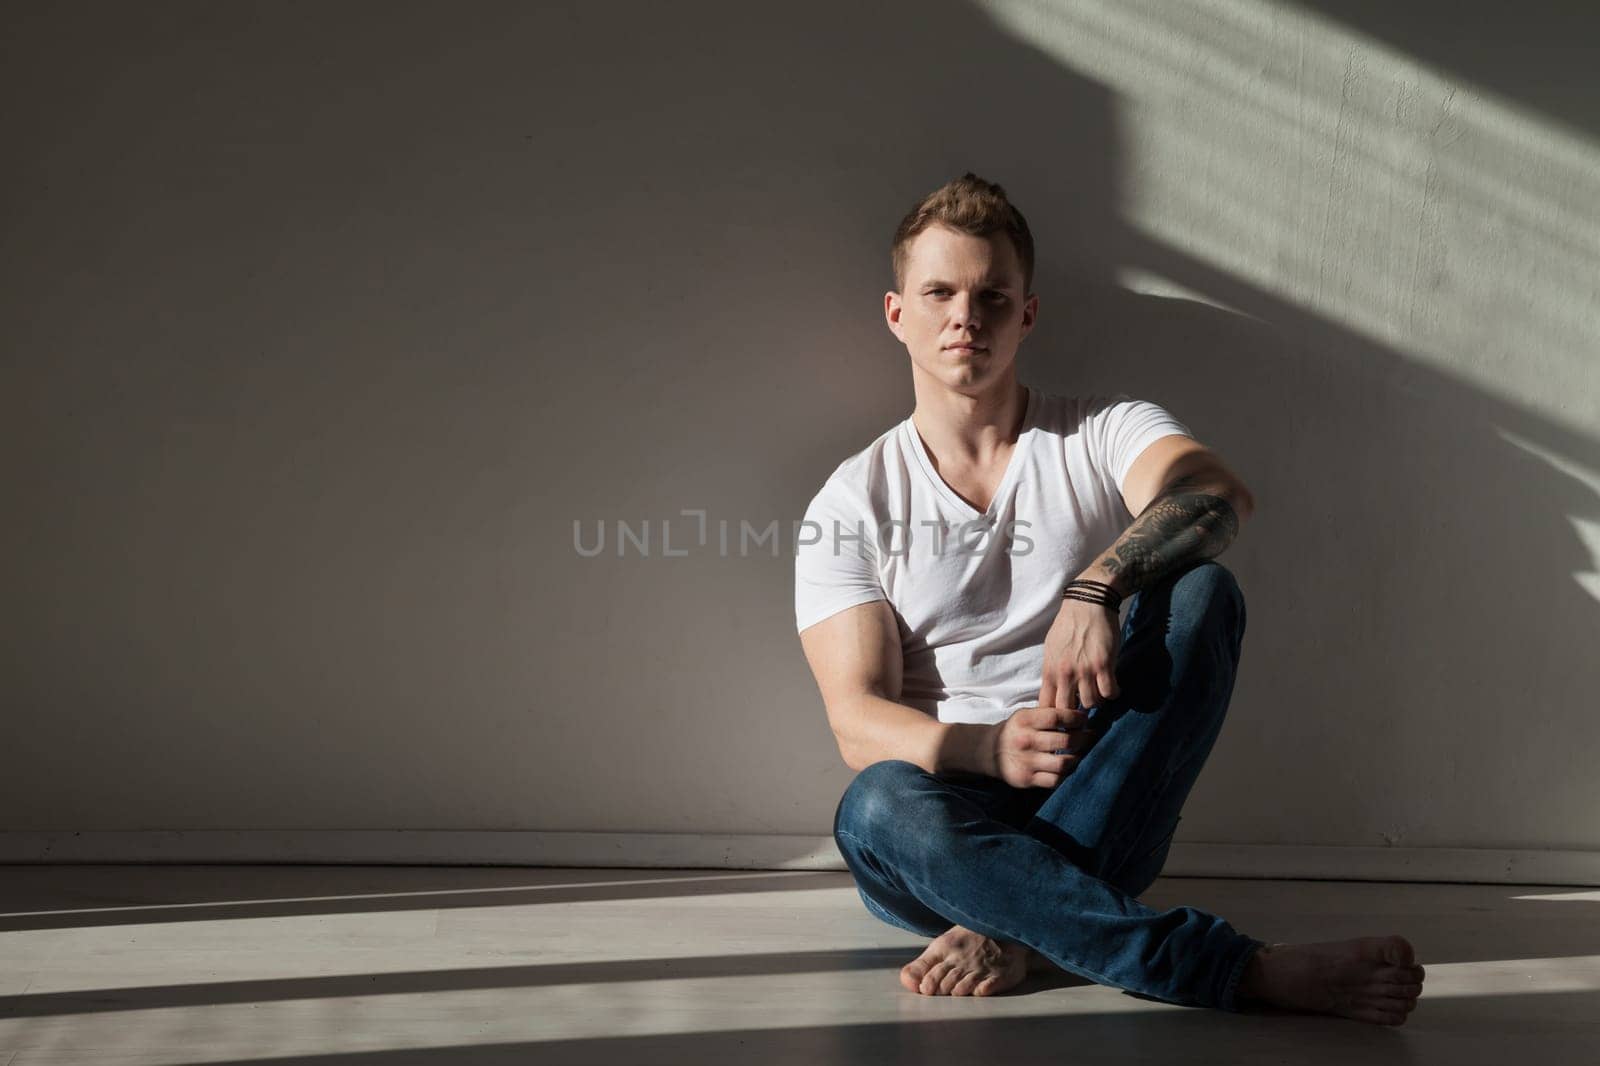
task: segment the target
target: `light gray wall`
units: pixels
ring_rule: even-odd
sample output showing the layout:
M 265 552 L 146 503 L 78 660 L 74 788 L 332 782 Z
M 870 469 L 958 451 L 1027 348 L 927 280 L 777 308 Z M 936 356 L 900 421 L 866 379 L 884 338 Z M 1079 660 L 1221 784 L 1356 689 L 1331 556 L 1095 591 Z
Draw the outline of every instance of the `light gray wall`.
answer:
M 1250 625 L 1232 716 L 1191 800 L 1179 838 L 1201 842 L 1600 847 L 1596 556 L 1599 551 L 1600 109 L 1590 92 L 1518 93 L 1578 73 L 1535 69 L 1538 51 L 1414 53 L 1385 39 L 1382 8 L 1343 24 L 1303 7 L 1230 3 L 665 5 L 219 4 L 5 8 L 0 91 L 7 156 L 0 283 L 5 509 L 3 829 L 450 828 L 825 833 L 847 780 L 792 629 L 790 556 L 738 552 L 738 524 L 792 523 L 832 467 L 910 410 L 906 357 L 880 321 L 890 230 L 916 196 L 970 167 L 1006 185 L 1038 238 L 1041 324 L 1023 348 L 1024 379 L 1051 391 L 1123 390 L 1167 404 L 1253 485 L 1261 510 L 1226 556 L 1248 595 Z M 615 555 L 616 521 L 652 524 L 651 556 Z M 608 525 L 607 553 L 580 557 L 573 522 Z M 704 509 L 712 535 L 702 548 L 683 509 Z M 660 555 L 667 519 L 682 557 Z

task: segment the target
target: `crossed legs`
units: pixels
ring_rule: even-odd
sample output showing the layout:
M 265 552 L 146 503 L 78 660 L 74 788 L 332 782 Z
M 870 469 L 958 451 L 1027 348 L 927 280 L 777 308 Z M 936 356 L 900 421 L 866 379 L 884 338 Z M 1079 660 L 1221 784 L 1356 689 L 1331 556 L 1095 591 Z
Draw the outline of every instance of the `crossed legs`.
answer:
M 1270 945 L 1242 934 L 1221 918 L 1186 906 L 1157 911 L 1136 900 L 1159 874 L 1186 799 L 1219 733 L 1233 686 L 1245 624 L 1244 600 L 1231 574 L 1217 562 L 1205 562 L 1171 575 L 1133 597 L 1116 666 L 1120 695 L 1091 711 L 1089 725 L 1103 733 L 1073 773 L 1054 789 L 1016 789 L 997 779 L 968 774 L 933 775 L 908 762 L 890 760 L 866 767 L 847 789 L 836 814 L 834 834 L 869 912 L 889 923 L 933 938 L 967 937 L 966 946 L 1031 950 L 1032 957 L 1093 981 L 1168 1002 L 1237 1010 L 1257 998 L 1289 1005 L 1267 979 L 1295 962 L 1300 998 L 1322 996 L 1327 958 L 1315 966 L 1287 945 Z M 1366 1020 L 1403 1022 L 1422 980 L 1407 943 L 1397 937 L 1339 944 L 1352 987 L 1378 984 L 1397 1001 Z

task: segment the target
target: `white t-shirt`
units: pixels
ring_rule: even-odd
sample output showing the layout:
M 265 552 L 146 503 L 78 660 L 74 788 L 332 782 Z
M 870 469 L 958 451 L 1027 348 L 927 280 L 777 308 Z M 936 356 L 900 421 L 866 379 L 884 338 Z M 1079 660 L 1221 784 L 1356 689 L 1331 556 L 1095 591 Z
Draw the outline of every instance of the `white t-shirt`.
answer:
M 838 467 L 811 502 L 796 540 L 796 621 L 800 631 L 851 606 L 882 599 L 890 602 L 900 631 L 903 666 L 902 702 L 946 722 L 997 723 L 1038 700 L 1044 639 L 1061 605 L 1063 585 L 1093 563 L 1133 521 L 1120 494 L 1123 480 L 1139 454 L 1158 437 L 1193 434 L 1159 405 L 1126 396 L 1055 397 L 1029 387 L 1021 433 L 990 508 L 980 515 L 940 478 L 909 416 Z

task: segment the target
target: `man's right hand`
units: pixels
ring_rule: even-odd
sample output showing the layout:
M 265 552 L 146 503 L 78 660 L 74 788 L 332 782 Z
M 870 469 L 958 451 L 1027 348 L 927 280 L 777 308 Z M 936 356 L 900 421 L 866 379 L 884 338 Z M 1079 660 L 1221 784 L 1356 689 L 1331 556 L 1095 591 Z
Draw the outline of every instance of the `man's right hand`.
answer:
M 1006 720 L 991 727 L 990 744 L 987 754 L 988 774 L 1018 788 L 1053 788 L 1072 771 L 1098 737 L 1087 727 L 1088 711 L 1050 707 L 1025 707 L 1017 710 Z M 1051 754 L 1064 749 L 1066 754 Z

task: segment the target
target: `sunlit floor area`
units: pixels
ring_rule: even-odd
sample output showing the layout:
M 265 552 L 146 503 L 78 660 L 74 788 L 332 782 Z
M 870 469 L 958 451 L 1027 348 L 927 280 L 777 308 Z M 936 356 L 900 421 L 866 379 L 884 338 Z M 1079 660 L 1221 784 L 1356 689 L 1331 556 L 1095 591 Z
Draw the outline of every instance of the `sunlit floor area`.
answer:
M 869 916 L 846 873 L 459 867 L 0 866 L 0 1066 L 246 1062 L 455 1064 L 520 1063 L 1098 1063 L 1575 1063 L 1600 1061 L 1600 890 L 1514 886 L 1167 878 L 1143 897 L 1156 909 L 1189 904 L 1224 916 L 1239 930 L 1269 941 L 1323 940 L 1395 932 L 1410 938 L 1428 972 L 1423 998 L 1405 1027 L 1381 1028 L 1330 1017 L 1234 1014 L 1162 1004 L 1066 977 L 1035 976 L 1002 997 L 921 997 L 901 987 L 896 973 L 926 942 Z

